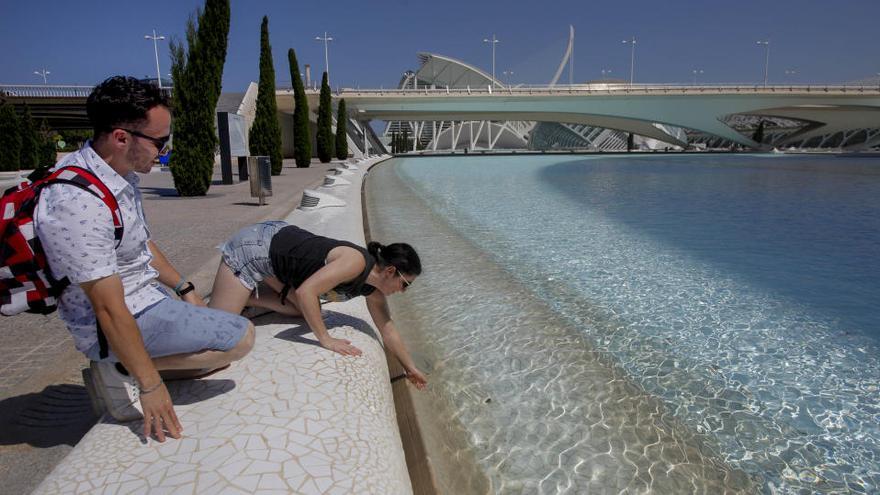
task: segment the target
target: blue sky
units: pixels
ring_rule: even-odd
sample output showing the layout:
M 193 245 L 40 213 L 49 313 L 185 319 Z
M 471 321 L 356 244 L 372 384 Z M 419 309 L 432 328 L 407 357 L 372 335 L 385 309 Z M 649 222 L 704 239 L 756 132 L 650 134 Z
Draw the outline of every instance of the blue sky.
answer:
M 637 37 L 635 82 L 692 82 L 692 70 L 701 69 L 700 82 L 759 82 L 763 76 L 764 51 L 755 41 L 770 38 L 770 82 L 835 83 L 875 77 L 880 70 L 880 0 L 741 0 L 737 2 L 710 0 L 599 2 L 587 0 L 484 1 L 362 0 L 301 1 L 232 0 L 230 43 L 224 75 L 224 91 L 241 91 L 258 78 L 259 28 L 262 15 L 268 15 L 278 84 L 289 85 L 286 49 L 295 47 L 301 64 L 310 64 L 318 77 L 324 66 L 323 46 L 313 38 L 326 30 L 336 40 L 329 45 L 332 86 L 388 87 L 396 85 L 403 71 L 417 68 L 416 52 L 427 51 L 451 56 L 491 71 L 491 49 L 481 39 L 497 34 L 496 72 L 513 71 L 513 83 L 545 83 L 551 78 L 564 51 L 570 23 L 576 30 L 574 79 L 579 82 L 601 78 L 601 69 L 611 70 L 612 77 L 629 78 L 629 47 L 620 41 L 633 35 Z M 0 83 L 37 84 L 43 80 L 32 72 L 46 67 L 50 84 L 93 84 L 110 75 L 119 73 L 156 77 L 153 44 L 142 37 L 155 28 L 161 35 L 182 37 L 187 17 L 204 2 L 195 0 L 45 2 L 0 1 Z M 160 64 L 163 73 L 169 72 L 168 42 L 160 42 Z

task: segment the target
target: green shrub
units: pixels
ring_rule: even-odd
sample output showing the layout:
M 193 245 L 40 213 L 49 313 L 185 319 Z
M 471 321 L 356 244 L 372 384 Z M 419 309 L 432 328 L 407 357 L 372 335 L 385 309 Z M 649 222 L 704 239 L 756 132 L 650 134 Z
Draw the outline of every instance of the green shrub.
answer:
M 22 115 L 19 116 L 19 133 L 21 141 L 21 145 L 19 155 L 19 167 L 23 170 L 32 170 L 38 168 L 38 152 L 40 141 L 37 128 L 30 111 L 29 107 L 25 106 Z
M 15 171 L 20 170 L 20 151 L 22 142 L 19 129 L 20 125 L 19 120 L 13 107 L 8 104 L 0 104 L 0 171 Z
M 39 144 L 37 153 L 38 159 L 37 170 L 53 167 L 56 161 L 56 142 L 54 139 L 54 134 L 48 124 L 46 119 L 42 119 L 40 128 L 38 132 L 39 140 Z
M 65 142 L 63 149 L 65 151 L 74 151 L 82 147 L 85 142 L 92 138 L 93 132 L 91 129 L 77 129 L 73 130 L 64 130 L 58 131 L 59 139 Z

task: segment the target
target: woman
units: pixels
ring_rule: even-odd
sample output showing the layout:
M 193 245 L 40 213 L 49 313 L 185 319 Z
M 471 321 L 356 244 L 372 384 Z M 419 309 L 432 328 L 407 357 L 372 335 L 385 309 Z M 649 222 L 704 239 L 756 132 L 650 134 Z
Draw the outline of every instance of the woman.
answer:
M 349 242 L 323 237 L 280 221 L 259 223 L 242 229 L 221 247 L 222 258 L 216 277 L 209 307 L 239 314 L 245 306 L 265 308 L 283 314 L 303 317 L 323 347 L 344 355 L 358 356 L 362 352 L 347 340 L 332 338 L 328 332 L 321 316 L 320 300 L 337 301 L 365 295 L 368 309 L 387 347 L 403 365 L 410 382 L 422 390 L 427 382 L 425 375 L 417 369 L 391 319 L 385 297 L 406 290 L 421 272 L 421 264 L 418 255 L 410 245 L 401 243 L 384 246 L 372 241 L 366 249 Z M 272 289 L 271 294 L 260 294 L 257 288 L 261 280 Z

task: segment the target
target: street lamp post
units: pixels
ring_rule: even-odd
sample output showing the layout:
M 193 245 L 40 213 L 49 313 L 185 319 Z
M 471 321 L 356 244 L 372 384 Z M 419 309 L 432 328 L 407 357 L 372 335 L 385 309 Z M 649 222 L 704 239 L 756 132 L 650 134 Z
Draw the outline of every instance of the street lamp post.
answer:
M 602 80 L 605 81 L 607 75 L 612 73 L 612 70 L 608 69 L 602 69 L 601 72 L 602 76 Z
M 324 42 L 325 60 L 325 72 L 327 73 L 328 85 L 330 84 L 329 61 L 329 55 L 328 42 L 335 40 L 327 35 L 329 34 L 325 31 L 323 37 L 317 36 L 316 35 L 315 40 Z
M 693 85 L 696 86 L 697 82 L 698 75 L 703 75 L 704 71 L 700 69 L 694 69 L 693 71 L 692 69 L 693 79 Z
M 514 74 L 514 72 L 510 70 L 503 72 L 504 77 L 508 84 L 508 85 L 512 84 L 512 77 Z
M 637 42 L 634 36 L 629 40 L 623 40 L 622 43 L 631 45 L 631 63 L 630 80 L 629 85 L 632 86 L 634 81 L 634 55 L 635 47 Z
M 34 71 L 34 74 L 42 77 L 45 85 L 47 84 L 47 75 L 52 73 L 44 68 L 40 71 Z
M 152 35 L 145 35 L 144 38 L 153 41 L 156 66 L 157 74 L 157 80 L 158 88 L 162 90 L 161 75 L 159 64 L 158 54 L 157 41 L 161 40 L 165 40 L 165 36 L 157 36 L 156 30 L 154 28 Z
M 760 40 L 755 43 L 758 45 L 763 45 L 765 48 L 765 53 L 764 76 L 763 84 L 765 88 L 768 84 L 769 55 L 770 49 L 770 39 L 766 40 Z
M 497 39 L 495 34 L 493 32 L 492 39 L 484 38 L 483 41 L 485 43 L 491 43 L 492 47 L 492 84 L 493 90 L 495 85 L 495 50 L 496 44 L 501 41 Z

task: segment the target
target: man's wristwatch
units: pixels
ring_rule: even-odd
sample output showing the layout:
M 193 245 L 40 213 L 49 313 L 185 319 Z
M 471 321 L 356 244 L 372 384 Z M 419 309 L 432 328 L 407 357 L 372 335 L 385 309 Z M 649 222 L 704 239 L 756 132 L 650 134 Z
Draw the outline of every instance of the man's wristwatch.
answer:
M 192 282 L 188 282 L 181 288 L 176 288 L 174 289 L 177 295 L 177 296 L 181 297 L 191 292 L 195 289 L 193 284 Z

